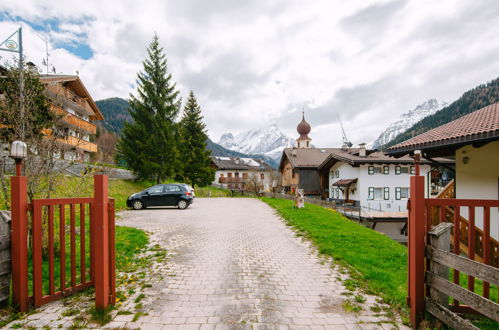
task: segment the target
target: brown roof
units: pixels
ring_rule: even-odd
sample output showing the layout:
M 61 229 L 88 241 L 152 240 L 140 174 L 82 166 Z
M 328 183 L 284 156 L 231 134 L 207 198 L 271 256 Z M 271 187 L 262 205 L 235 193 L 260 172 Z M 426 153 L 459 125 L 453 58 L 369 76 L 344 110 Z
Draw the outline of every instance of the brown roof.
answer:
M 318 168 L 322 163 L 331 153 L 335 148 L 285 148 L 283 151 L 283 155 L 281 158 L 281 162 L 279 168 L 282 169 L 283 164 L 285 156 L 289 161 L 293 168 Z M 293 155 L 294 151 L 297 154 Z
M 353 166 L 364 164 L 414 164 L 414 158 L 407 156 L 396 158 L 390 156 L 380 151 L 366 150 L 366 156 L 359 156 L 359 148 L 350 148 L 346 149 L 340 148 L 334 148 L 328 156 L 319 167 L 320 170 L 327 170 L 339 161 L 343 161 Z M 442 163 L 452 164 L 454 161 L 449 159 L 441 158 L 435 161 Z M 430 161 L 424 159 L 420 160 L 422 164 L 430 164 Z
M 48 75 L 44 74 L 40 75 L 40 79 L 43 83 L 56 82 L 67 82 L 71 84 L 73 88 L 79 96 L 87 99 L 95 115 L 94 120 L 103 120 L 104 118 L 100 110 L 90 94 L 78 76 L 72 75 Z
M 353 179 L 345 179 L 339 180 L 333 183 L 333 186 L 347 187 L 351 185 L 352 184 L 357 182 L 357 178 Z
M 261 159 L 249 158 L 231 157 L 227 157 L 211 156 L 210 158 L 212 163 L 217 169 L 222 170 L 249 170 L 272 171 L 273 169 L 271 166 Z
M 406 154 L 415 150 L 421 150 L 431 152 L 438 154 L 446 155 L 460 147 L 467 144 L 480 142 L 484 143 L 495 140 L 499 140 L 499 102 L 497 102 L 459 118 L 453 121 L 428 131 L 394 146 L 388 149 L 388 154 L 397 155 Z M 442 149 L 447 149 L 438 151 L 435 149 Z

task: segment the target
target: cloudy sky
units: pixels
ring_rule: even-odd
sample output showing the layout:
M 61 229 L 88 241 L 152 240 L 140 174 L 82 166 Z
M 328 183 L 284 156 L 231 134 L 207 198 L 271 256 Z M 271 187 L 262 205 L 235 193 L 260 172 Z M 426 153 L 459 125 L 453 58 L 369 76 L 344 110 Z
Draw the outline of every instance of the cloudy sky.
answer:
M 451 102 L 467 90 L 499 76 L 499 0 L 391 0 L 387 1 L 277 0 L 236 1 L 232 0 L 185 0 L 103 1 L 1 0 L 0 5 L 0 40 L 5 38 L 22 25 L 27 59 L 41 66 L 47 39 L 50 56 L 49 61 L 61 74 L 79 74 L 95 100 L 110 97 L 126 97 L 134 90 L 136 73 L 140 70 L 146 47 L 156 31 L 167 55 L 170 71 L 184 97 L 191 88 L 196 94 L 204 112 L 210 135 L 216 141 L 223 132 L 238 132 L 276 123 L 282 131 L 294 138 L 303 107 L 312 126 L 311 138 L 316 146 L 338 146 L 341 142 L 338 114 L 342 120 L 348 136 L 355 143 L 373 141 L 384 128 L 401 114 L 430 98 Z M 12 56 L 1 51 L 2 61 Z

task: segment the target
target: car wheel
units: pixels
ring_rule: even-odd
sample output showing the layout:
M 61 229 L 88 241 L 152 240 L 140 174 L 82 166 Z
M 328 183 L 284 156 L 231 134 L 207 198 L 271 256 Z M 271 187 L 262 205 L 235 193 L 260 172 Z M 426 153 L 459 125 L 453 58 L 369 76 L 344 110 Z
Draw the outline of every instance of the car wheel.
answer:
M 132 204 L 133 209 L 138 210 L 143 209 L 144 207 L 143 203 L 139 200 L 134 200 Z
M 179 209 L 185 209 L 189 206 L 188 205 L 187 201 L 186 201 L 182 199 L 182 200 L 179 201 L 177 205 Z

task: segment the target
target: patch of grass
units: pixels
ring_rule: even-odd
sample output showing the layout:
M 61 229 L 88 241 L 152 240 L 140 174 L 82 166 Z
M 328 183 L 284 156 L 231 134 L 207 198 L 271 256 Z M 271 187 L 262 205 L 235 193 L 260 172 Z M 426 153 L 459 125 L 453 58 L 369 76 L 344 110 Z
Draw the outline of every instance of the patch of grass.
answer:
M 77 315 L 81 312 L 80 311 L 78 308 L 70 308 L 65 310 L 60 314 L 64 317 L 68 317 L 72 316 Z
M 141 316 L 145 316 L 149 314 L 141 312 L 136 312 L 138 313 L 135 313 L 134 318 L 133 316 L 132 322 L 136 322 Z
M 292 207 L 292 201 L 280 199 L 264 198 L 261 199 L 272 207 L 290 224 L 299 231 L 304 233 L 317 246 L 320 253 L 332 256 L 335 262 L 350 269 L 351 280 L 346 280 L 344 283 L 348 290 L 355 290 L 360 287 L 370 293 L 378 295 L 386 302 L 399 308 L 405 309 L 405 299 L 407 292 L 407 251 L 406 247 L 392 240 L 388 237 L 351 221 L 334 211 L 316 205 L 306 204 L 305 208 L 299 209 Z
M 364 303 L 366 300 L 366 298 L 361 295 L 355 295 L 354 297 L 356 302 L 359 303 Z
M 356 314 L 361 312 L 362 311 L 362 307 L 358 304 L 352 301 L 352 300 L 346 299 L 342 304 L 342 308 L 347 312 Z
M 11 328 L 14 329 L 18 329 L 23 327 L 23 323 L 16 323 L 12 325 Z
M 211 186 L 204 187 L 200 187 L 196 186 L 195 191 L 196 197 L 231 197 L 231 193 L 230 190 L 226 189 L 219 188 Z
M 143 231 L 135 228 L 120 226 L 116 226 L 116 268 L 121 271 L 128 272 L 137 266 L 138 258 L 135 256 L 142 251 L 147 245 L 149 241 L 147 234 Z
M 114 308 L 114 306 L 110 305 L 107 308 L 103 309 L 96 309 L 94 305 L 89 309 L 89 313 L 92 321 L 96 321 L 100 326 L 105 325 L 105 324 L 110 322 L 112 318 L 110 313 Z
M 117 315 L 129 315 L 133 314 L 133 312 L 126 310 L 121 310 L 117 312 Z
M 140 295 L 136 297 L 134 301 L 135 303 L 139 303 L 141 300 L 145 298 L 145 295 L 141 293 Z

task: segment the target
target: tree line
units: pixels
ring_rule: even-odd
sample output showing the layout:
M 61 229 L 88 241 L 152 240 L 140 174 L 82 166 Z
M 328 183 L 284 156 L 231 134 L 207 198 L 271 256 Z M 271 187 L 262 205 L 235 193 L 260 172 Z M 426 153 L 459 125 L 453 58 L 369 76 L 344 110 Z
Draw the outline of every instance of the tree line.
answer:
M 125 122 L 117 146 L 117 158 L 122 161 L 142 179 L 154 180 L 159 183 L 167 179 L 173 179 L 201 186 L 210 184 L 214 179 L 214 171 L 210 166 L 210 151 L 206 149 L 207 134 L 200 107 L 192 89 L 184 106 L 172 77 L 168 70 L 166 55 L 159 43 L 159 39 L 156 34 L 147 49 L 147 58 L 142 62 L 143 68 L 137 75 L 137 89 L 135 93 L 130 94 L 130 114 L 132 118 L 132 122 Z

